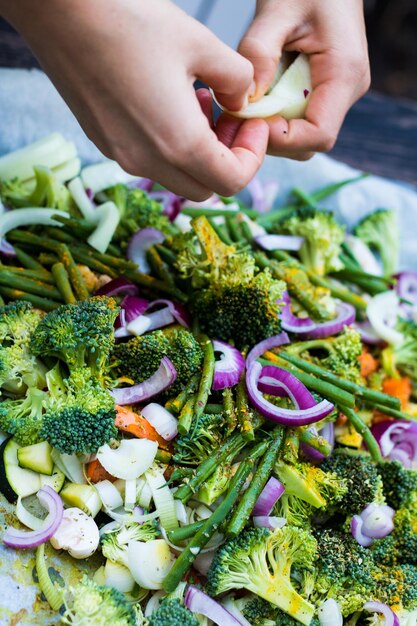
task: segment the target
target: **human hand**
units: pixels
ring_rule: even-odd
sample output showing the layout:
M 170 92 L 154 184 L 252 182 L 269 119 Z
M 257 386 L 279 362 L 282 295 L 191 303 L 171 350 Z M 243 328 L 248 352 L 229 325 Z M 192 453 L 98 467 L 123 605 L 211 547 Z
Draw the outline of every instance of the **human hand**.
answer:
M 328 151 L 333 147 L 347 111 L 355 101 L 365 93 L 370 83 L 370 75 L 363 15 L 363 0 L 344 0 L 340 2 L 328 2 L 324 0 L 258 0 L 255 18 L 240 43 L 239 52 L 251 61 L 254 66 L 256 89 L 253 99 L 257 100 L 265 94 L 272 82 L 282 49 L 303 52 L 309 55 L 313 88 L 305 114 L 305 119 L 287 121 L 278 115 L 268 120 L 270 131 L 268 153 L 300 160 L 309 159 L 315 151 Z
M 210 103 L 204 93 L 194 93 L 193 82 L 197 77 L 212 87 L 222 104 L 233 111 L 245 105 L 253 77 L 253 69 L 250 63 L 215 37 L 210 31 L 169 2 L 162 0 L 147 2 L 138 0 L 52 0 L 46 3 L 34 3 L 30 0 L 0 1 L 0 10 L 26 38 L 49 75 L 77 117 L 86 133 L 107 156 L 115 159 L 130 173 L 151 178 L 179 194 L 195 200 L 204 200 L 214 191 L 222 195 L 232 195 L 246 185 L 255 174 L 264 157 L 268 139 L 268 126 L 264 120 L 251 120 L 238 125 L 223 119 L 215 130 L 209 122 Z

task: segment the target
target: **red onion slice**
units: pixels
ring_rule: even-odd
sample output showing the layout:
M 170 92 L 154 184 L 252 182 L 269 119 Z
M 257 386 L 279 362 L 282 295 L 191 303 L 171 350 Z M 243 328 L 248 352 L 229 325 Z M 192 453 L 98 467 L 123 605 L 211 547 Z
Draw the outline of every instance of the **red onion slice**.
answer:
M 393 520 L 395 511 L 387 505 L 371 503 L 364 509 L 360 515 L 363 522 L 361 530 L 362 534 L 372 539 L 379 539 L 387 536 L 394 530 L 394 522 Z
M 258 177 L 254 177 L 247 185 L 247 189 L 251 197 L 251 207 L 261 213 L 265 213 L 272 209 L 276 197 L 279 189 L 279 183 L 274 180 L 263 182 L 262 183 Z
M 169 310 L 176 322 L 187 328 L 191 327 L 191 320 L 190 316 L 188 312 L 183 305 L 174 302 L 168 299 L 158 299 L 150 302 L 149 308 L 162 305 L 166 306 Z
M 384 626 L 400 626 L 399 620 L 396 614 L 392 610 L 389 606 L 381 602 L 373 601 L 368 601 L 362 608 L 367 611 L 379 613 L 384 616 L 385 622 Z
M 37 496 L 42 506 L 48 510 L 48 514 L 41 528 L 33 531 L 24 531 L 9 527 L 6 531 L 3 537 L 4 544 L 10 547 L 20 549 L 36 547 L 46 542 L 54 535 L 61 523 L 64 510 L 62 501 L 60 497 L 50 486 L 46 485 L 37 492 Z
M 140 271 L 144 273 L 149 273 L 151 269 L 147 260 L 146 255 L 147 250 L 153 245 L 162 243 L 165 239 L 165 235 L 160 230 L 153 228 L 142 228 L 132 236 L 128 244 L 127 251 L 127 258 L 137 264 Z
M 117 295 L 126 295 L 135 296 L 138 292 L 138 287 L 129 280 L 123 277 L 117 277 L 104 285 L 98 289 L 95 293 L 95 295 L 104 295 L 109 297 Z
M 254 516 L 253 519 L 254 526 L 260 528 L 267 528 L 271 530 L 275 530 L 284 526 L 287 522 L 286 518 L 266 515 L 260 516 Z
M 295 426 L 300 426 L 312 424 L 322 419 L 332 412 L 335 406 L 328 401 L 324 400 L 310 408 L 302 409 L 298 408 L 302 402 L 311 395 L 307 388 L 292 374 L 277 367 L 263 367 L 256 361 L 250 365 L 246 375 L 246 383 L 249 398 L 254 407 L 263 415 L 269 419 L 281 424 Z M 258 387 L 259 380 L 263 374 L 276 377 L 286 389 L 288 395 L 294 402 L 296 409 L 287 409 L 276 406 L 264 398 Z
M 246 365 L 248 368 L 250 364 L 264 354 L 265 352 L 273 349 L 290 343 L 290 340 L 286 332 L 283 332 L 278 335 L 275 335 L 264 340 L 255 345 L 249 352 L 246 358 Z
M 2 238 L 0 240 L 0 255 L 5 257 L 8 258 L 14 258 L 16 257 L 16 253 L 14 248 L 6 239 Z
M 280 250 L 295 251 L 299 251 L 304 242 L 304 237 L 288 235 L 278 235 L 269 234 L 257 236 L 254 239 L 258 246 L 268 251 Z
M 158 202 L 162 204 L 163 208 L 163 212 L 172 222 L 180 212 L 184 200 L 185 199 L 168 190 L 157 190 L 155 191 L 149 191 L 148 193 L 149 197 Z
M 243 626 L 242 622 L 235 617 L 220 604 L 199 589 L 190 585 L 187 589 L 184 600 L 184 604 L 191 612 L 203 615 L 213 621 L 218 626 Z
M 337 334 L 343 331 L 344 326 L 349 326 L 354 322 L 356 313 L 353 306 L 344 302 L 336 302 L 336 311 L 337 315 L 335 319 L 322 323 L 316 324 L 316 328 L 310 331 L 303 332 L 303 338 L 315 339 L 324 338 Z
M 369 321 L 365 321 L 361 322 L 356 322 L 352 324 L 353 328 L 357 330 L 360 334 L 363 342 L 369 345 L 375 345 L 380 346 L 384 344 L 384 340 L 381 339 L 375 332 L 372 326 Z
M 175 321 L 168 307 L 164 307 L 164 308 L 154 312 L 140 315 L 132 321 L 127 324 L 126 329 L 129 333 L 138 336 L 150 331 L 162 328 L 171 324 Z
M 128 295 L 123 298 L 120 305 L 125 312 L 125 317 L 126 323 L 130 323 L 140 315 L 141 315 L 148 309 L 149 305 L 149 301 L 143 298 L 139 297 L 135 295 Z
M 252 516 L 269 516 L 276 503 L 284 493 L 285 489 L 281 482 L 274 477 L 270 477 L 258 498 L 252 511 Z
M 387 420 L 374 425 L 371 430 L 379 445 L 383 457 L 401 461 L 407 467 L 412 468 L 417 461 L 417 423 L 400 420 L 392 421 Z
M 132 404 L 146 400 L 153 397 L 162 392 L 174 383 L 176 379 L 177 373 L 174 366 L 168 357 L 163 357 L 160 363 L 158 370 L 149 378 L 143 382 L 130 387 L 118 388 L 113 388 L 110 392 L 116 403 L 120 405 Z
M 300 333 L 304 333 L 315 330 L 317 326 L 316 322 L 315 322 L 308 317 L 302 318 L 295 316 L 291 311 L 290 305 L 291 301 L 287 290 L 285 290 L 282 295 L 282 300 L 284 304 L 281 311 L 281 325 L 284 330 L 295 334 Z
M 322 437 L 330 444 L 331 448 L 329 455 L 332 453 L 334 447 L 335 441 L 335 437 L 334 422 L 329 422 L 324 425 L 322 429 L 318 430 L 314 427 L 310 428 L 309 430 L 314 432 Z M 322 462 L 326 457 L 320 452 L 314 448 L 307 444 L 301 443 L 301 449 L 303 453 L 310 461 L 315 462 Z
M 214 351 L 221 354 L 220 359 L 216 360 L 215 364 L 212 388 L 214 390 L 220 390 L 237 385 L 244 370 L 245 364 L 244 358 L 238 350 L 229 344 L 218 340 L 212 340 Z
M 407 271 L 399 273 L 396 277 L 397 281 L 395 289 L 399 297 L 403 300 L 407 301 L 400 304 L 401 309 L 407 318 L 413 318 L 413 314 L 417 306 L 417 272 Z
M 369 547 L 373 544 L 374 540 L 364 535 L 362 531 L 363 521 L 360 515 L 353 515 L 351 522 L 351 531 L 352 535 L 357 542 L 363 547 Z

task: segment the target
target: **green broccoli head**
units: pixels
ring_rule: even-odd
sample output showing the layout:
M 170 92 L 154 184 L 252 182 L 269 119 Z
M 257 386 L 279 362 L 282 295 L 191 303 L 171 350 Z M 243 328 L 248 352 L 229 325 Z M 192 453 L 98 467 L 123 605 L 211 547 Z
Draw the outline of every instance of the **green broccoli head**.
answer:
M 405 507 L 414 506 L 417 502 L 417 471 L 406 468 L 398 461 L 383 461 L 377 465 L 383 484 L 383 492 L 387 504 L 396 510 Z
M 136 626 L 137 622 L 136 617 L 136 612 L 133 606 L 126 598 L 124 594 L 111 587 L 97 585 L 94 581 L 84 576 L 81 582 L 74 586 L 69 588 L 64 601 L 65 611 L 62 617 L 62 623 L 72 626 L 84 626 L 88 624 L 99 626 Z
M 343 265 L 339 258 L 345 234 L 345 228 L 338 222 L 330 212 L 303 207 L 297 210 L 288 217 L 276 224 L 274 232 L 304 237 L 304 241 L 299 253 L 301 260 L 307 269 L 321 275 L 342 269 Z
M 309 626 L 315 611 L 314 607 L 297 592 L 291 579 L 291 570 L 294 565 L 299 570 L 311 568 L 316 556 L 316 541 L 308 531 L 286 525 L 281 529 L 271 532 L 265 529 L 249 529 L 225 544 L 217 551 L 207 576 L 208 580 L 207 585 L 208 593 L 214 596 L 233 589 L 246 589 L 273 604 L 301 623 Z
M 362 379 L 360 371 L 360 363 L 358 359 L 362 351 L 362 343 L 360 333 L 353 328 L 345 326 L 343 332 L 334 337 L 299 342 L 287 347 L 286 350 L 290 353 L 308 360 L 353 383 L 362 384 Z
M 212 455 L 222 442 L 225 434 L 225 424 L 220 420 L 218 415 L 208 414 L 203 414 L 193 421 L 190 431 L 184 435 L 178 435 L 173 442 L 174 446 L 174 461 L 181 465 L 198 465 L 206 458 Z
M 46 399 L 46 393 L 36 388 L 29 388 L 25 397 L 17 399 L 7 399 L 0 403 L 0 429 L 14 436 L 14 438 L 20 445 L 25 446 L 31 445 L 42 441 L 42 437 L 40 434 L 43 424 L 43 411 Z
M 45 383 L 45 366 L 29 352 L 29 345 L 31 336 L 41 320 L 43 315 L 40 311 L 34 309 L 30 303 L 25 301 L 15 301 L 0 308 L 0 384 L 4 389 L 13 393 L 19 393 L 25 386 L 42 388 Z
M 370 457 L 363 455 L 351 455 L 347 453 L 338 453 L 331 456 L 322 463 L 321 469 L 326 472 L 330 472 L 336 475 L 346 483 L 347 491 L 338 504 L 338 509 L 346 515 L 352 516 L 359 513 L 369 504 L 373 502 L 380 503 L 384 503 L 383 487 L 381 478 L 378 473 L 376 465 L 372 461 Z
M 161 360 L 165 355 L 171 360 L 177 372 L 176 382 L 169 389 L 170 395 L 175 395 L 189 382 L 190 378 L 200 370 L 203 358 L 203 351 L 191 332 L 181 327 L 167 330 L 157 330 L 144 335 L 132 338 L 127 342 L 116 345 L 113 354 L 115 367 L 113 372 L 117 375 L 130 377 L 135 383 L 139 383 L 150 377 L 158 369 Z
M 273 516 L 282 517 L 286 519 L 289 525 L 306 529 L 309 529 L 311 525 L 311 518 L 317 514 L 317 509 L 300 498 L 285 492 L 283 494 L 276 504 L 273 510 Z
M 155 539 L 159 536 L 159 532 L 157 524 L 153 521 L 149 521 L 142 524 L 132 521 L 121 523 L 110 531 L 104 533 L 101 537 L 100 543 L 103 556 L 112 561 L 128 567 L 128 559 L 127 555 L 128 549 L 128 543 L 131 541 L 139 541 L 146 542 Z
M 396 606 L 408 610 L 412 610 L 417 609 L 417 566 L 408 564 L 402 564 L 381 568 L 376 577 L 378 599 L 390 606 Z
M 379 209 L 363 218 L 356 226 L 353 233 L 372 249 L 371 250 L 377 253 L 382 262 L 384 274 L 390 277 L 396 270 L 398 262 L 399 240 L 399 230 L 396 215 L 394 211 L 383 209 Z
M 48 207 L 69 212 L 74 206 L 70 192 L 65 185 L 60 182 L 49 168 L 44 166 L 36 166 L 33 168 L 35 176 L 35 187 L 31 190 L 26 182 L 16 178 L 11 180 L 0 183 L 0 195 L 4 203 L 8 206 L 13 208 L 30 207 Z
M 178 231 L 163 212 L 163 206 L 158 202 L 150 198 L 146 192 L 140 189 L 132 188 L 122 184 L 118 184 L 106 190 L 106 194 L 110 200 L 114 202 L 118 208 L 120 213 L 120 221 L 115 234 L 115 239 L 121 243 L 126 245 L 126 241 L 128 237 L 143 228 L 148 227 L 159 229 L 165 234 L 173 234 Z
M 199 621 L 189 609 L 184 606 L 178 598 L 164 598 L 161 602 L 157 610 L 153 612 L 149 619 L 149 626 L 199 626 Z
M 385 371 L 388 376 L 397 376 L 399 371 L 404 375 L 408 376 L 417 382 L 417 324 L 412 320 L 399 319 L 396 329 L 403 334 L 403 342 L 395 346 L 391 345 L 385 348 L 382 352 L 382 364 Z
M 69 454 L 78 453 L 89 453 L 96 452 L 100 446 L 110 442 L 117 434 L 115 423 L 116 412 L 113 399 L 109 393 L 94 376 L 89 368 L 83 368 L 73 371 L 69 378 L 63 380 L 57 366 L 47 374 L 47 379 L 49 394 L 41 430 L 39 436 L 61 452 Z
M 114 344 L 114 323 L 119 310 L 114 300 L 103 296 L 96 296 L 88 300 L 62 306 L 49 313 L 42 319 L 32 336 L 30 348 L 34 355 L 45 355 L 59 358 L 67 364 L 70 370 L 86 366 L 90 368 L 96 377 L 103 378 L 109 356 Z
M 371 551 L 364 548 L 358 544 L 349 531 L 345 532 L 334 529 L 325 529 L 316 532 L 318 546 L 317 550 L 316 575 L 313 592 L 310 599 L 318 606 L 328 598 L 333 598 L 340 604 L 343 615 L 346 616 L 362 609 L 364 603 L 375 596 L 377 589 L 376 577 L 378 571 L 373 559 Z

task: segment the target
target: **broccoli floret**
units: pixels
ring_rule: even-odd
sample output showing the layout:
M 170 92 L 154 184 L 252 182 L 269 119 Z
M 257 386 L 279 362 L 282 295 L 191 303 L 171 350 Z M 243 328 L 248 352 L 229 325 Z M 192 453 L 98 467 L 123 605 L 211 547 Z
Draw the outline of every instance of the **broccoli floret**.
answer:
M 399 230 L 396 215 L 394 211 L 383 209 L 379 209 L 363 218 L 356 226 L 354 230 L 354 234 L 367 244 L 372 251 L 376 252 L 381 259 L 385 276 L 391 276 L 396 270 L 398 261 L 399 239 Z
M 227 341 L 233 341 L 238 348 L 253 345 L 263 339 L 280 332 L 280 304 L 284 283 L 273 278 L 268 269 L 258 272 L 253 257 L 247 252 L 238 250 L 236 246 L 223 244 L 204 216 L 192 220 L 193 229 L 197 236 L 198 242 L 191 240 L 190 245 L 177 255 L 177 268 L 182 276 L 189 279 L 194 290 L 191 309 L 198 321 L 202 330 L 210 336 Z
M 19 179 L 14 179 L 0 183 L 0 195 L 3 201 L 6 205 L 14 208 L 27 207 L 48 207 L 69 212 L 73 206 L 72 196 L 66 186 L 59 181 L 50 169 L 44 166 L 36 166 L 33 168 L 35 176 L 35 187 L 32 191 L 28 191 L 27 183 Z
M 407 610 L 412 610 L 417 608 L 417 567 L 409 564 L 404 564 L 381 568 L 375 577 L 378 589 L 377 591 L 378 599 L 391 606 L 401 606 Z
M 157 330 L 144 335 L 132 338 L 127 342 L 116 345 L 113 353 L 114 361 L 114 371 L 116 375 L 125 376 L 132 379 L 136 384 L 145 380 L 155 373 L 159 366 L 162 358 L 166 355 L 172 362 L 177 372 L 176 382 L 168 388 L 170 395 L 175 395 L 189 382 L 190 378 L 200 370 L 203 358 L 203 351 L 191 332 L 181 328 L 169 330 Z
M 295 496 L 314 507 L 327 509 L 339 502 L 344 498 L 347 493 L 347 488 L 346 481 L 338 476 L 336 472 L 326 471 L 307 462 L 299 462 L 295 464 L 285 463 L 280 460 L 276 463 L 275 470 L 279 478 L 285 487 L 286 494 Z
M 30 348 L 34 355 L 45 355 L 55 357 L 64 361 L 68 366 L 70 370 L 86 366 L 90 368 L 94 375 L 102 380 L 109 356 L 114 344 L 114 323 L 119 310 L 114 300 L 103 296 L 99 296 L 73 304 L 64 305 L 47 314 L 41 321 L 34 332 L 31 339 Z
M 384 496 L 387 504 L 396 510 L 405 507 L 413 505 L 417 502 L 417 471 L 406 468 L 398 461 L 384 461 L 378 464 L 378 471 L 382 479 Z
M 397 562 L 417 565 L 417 512 L 415 509 L 403 508 L 395 512 L 394 519 L 394 529 L 392 535 L 395 541 L 395 556 Z
M 298 497 L 284 492 L 284 493 L 276 504 L 273 511 L 273 516 L 282 517 L 286 519 L 289 525 L 308 529 L 311 524 L 311 518 L 317 514 L 317 509 Z
M 174 461 L 181 465 L 198 465 L 206 458 L 212 455 L 217 448 L 222 443 L 225 432 L 224 422 L 220 421 L 218 415 L 208 414 L 203 414 L 193 421 L 190 431 L 184 435 L 178 435 L 174 441 Z
M 252 529 L 245 531 L 235 538 L 229 541 L 218 550 L 207 575 L 208 579 L 207 586 L 209 595 L 216 595 L 232 589 L 246 589 L 270 602 L 303 624 L 309 626 L 315 611 L 314 607 L 297 592 L 291 579 L 291 570 L 294 565 L 299 568 L 311 569 L 316 553 L 316 541 L 310 533 L 304 530 L 286 525 L 281 529 L 271 532 L 265 529 Z
M 345 234 L 345 227 L 338 223 L 331 212 L 302 207 L 288 217 L 276 224 L 274 232 L 304 237 L 304 241 L 299 252 L 301 260 L 307 269 L 321 275 L 342 269 L 343 265 L 339 258 Z
M 146 227 L 156 228 L 166 234 L 173 234 L 178 231 L 163 212 L 163 206 L 158 202 L 150 198 L 146 192 L 140 189 L 132 189 L 122 184 L 118 184 L 113 187 L 106 190 L 106 194 L 110 200 L 114 202 L 118 208 L 120 213 L 120 221 L 115 234 L 115 239 L 121 243 L 126 245 L 128 238 L 139 230 Z
M 14 400 L 10 399 L 4 400 L 0 405 L 0 429 L 14 436 L 14 438 L 20 445 L 27 446 L 40 442 L 42 439 L 40 433 L 43 423 L 43 411 L 46 395 L 43 391 L 35 388 L 29 388 L 25 397 Z
M 149 521 L 142 524 L 135 522 L 128 522 L 122 523 L 111 530 L 103 534 L 100 541 L 102 552 L 104 556 L 112 561 L 128 567 L 128 556 L 127 558 L 128 544 L 131 541 L 139 541 L 146 542 L 154 539 L 159 536 L 159 531 L 157 526 L 154 521 Z
M 71 626 L 85 626 L 88 624 L 96 626 L 137 626 L 136 611 L 132 604 L 127 600 L 124 594 L 111 587 L 97 585 L 94 581 L 84 576 L 81 582 L 75 586 L 69 588 L 64 601 L 65 608 L 65 612 L 62 617 L 62 623 Z
M 117 429 L 114 422 L 116 415 L 113 399 L 108 391 L 104 389 L 88 367 L 73 371 L 68 379 L 62 380 L 58 365 L 47 374 L 48 396 L 46 411 L 43 417 L 43 423 L 39 434 L 40 438 L 47 441 L 61 452 L 69 454 L 78 453 L 89 453 L 96 452 L 100 446 L 110 442 L 117 434 Z
M 373 560 L 372 552 L 359 545 L 349 532 L 344 532 L 333 529 L 325 529 L 316 533 L 318 543 L 316 569 L 317 573 L 311 598 L 318 605 L 328 598 L 333 598 L 340 604 L 343 615 L 347 616 L 356 611 L 361 610 L 365 602 L 374 597 L 377 590 L 376 577 L 378 571 Z
M 184 606 L 178 598 L 164 598 L 161 602 L 157 610 L 153 612 L 150 617 L 149 626 L 199 626 L 199 622 L 193 613 Z
M 31 303 L 24 301 L 15 301 L 0 308 L 0 386 L 11 393 L 18 393 L 25 390 L 25 386 L 43 388 L 45 384 L 45 376 L 46 369 L 42 363 L 29 352 L 29 345 L 31 335 L 41 320 L 43 315 L 40 311 L 33 309 Z
M 373 502 L 380 503 L 384 503 L 382 480 L 378 473 L 376 465 L 372 462 L 371 458 L 364 455 L 351 455 L 347 453 L 338 453 L 333 455 L 325 460 L 321 465 L 321 469 L 326 472 L 330 472 L 336 474 L 347 486 L 347 491 L 338 504 L 338 510 L 347 515 L 359 514 L 367 505 Z
M 385 348 L 382 352 L 382 365 L 387 375 L 395 377 L 398 376 L 398 370 L 403 374 L 408 376 L 417 382 L 417 324 L 412 320 L 400 319 L 396 327 L 398 331 L 403 334 L 403 342 L 397 345 L 391 345 Z
M 360 363 L 358 359 L 362 351 L 362 343 L 360 333 L 351 327 L 345 326 L 343 332 L 336 336 L 324 339 L 319 339 L 295 343 L 285 348 L 287 352 L 296 356 L 300 356 L 305 359 L 309 360 L 339 376 L 350 381 L 358 384 L 362 384 L 362 380 L 360 370 Z

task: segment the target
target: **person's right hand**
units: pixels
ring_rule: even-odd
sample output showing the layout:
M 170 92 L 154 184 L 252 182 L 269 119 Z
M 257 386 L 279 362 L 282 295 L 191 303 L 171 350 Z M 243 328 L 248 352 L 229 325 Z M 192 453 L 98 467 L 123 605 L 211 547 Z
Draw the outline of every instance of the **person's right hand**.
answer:
M 204 94 L 194 93 L 193 82 L 198 78 L 213 88 L 219 101 L 230 110 L 237 110 L 244 105 L 252 85 L 253 71 L 251 63 L 217 39 L 209 30 L 166 0 L 52 0 L 36 3 L 31 0 L 0 1 L 0 11 L 26 38 L 46 71 L 77 117 L 86 133 L 107 156 L 116 160 L 129 172 L 151 178 L 177 193 L 195 200 L 203 200 L 213 192 L 230 196 L 245 186 L 255 174 L 263 160 L 268 140 L 268 125 L 262 120 L 245 121 L 241 126 L 224 118 L 214 131 L 208 119 L 210 103 Z

